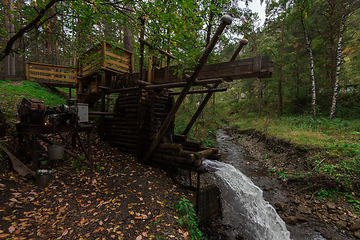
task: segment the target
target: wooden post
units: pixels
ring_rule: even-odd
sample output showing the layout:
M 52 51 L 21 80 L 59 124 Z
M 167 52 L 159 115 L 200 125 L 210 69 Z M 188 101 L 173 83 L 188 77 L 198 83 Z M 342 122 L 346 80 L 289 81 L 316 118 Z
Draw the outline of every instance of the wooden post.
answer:
M 232 56 L 229 61 L 232 62 L 230 61 L 234 61 L 243 47 L 248 44 L 248 40 L 245 38 L 244 38 L 240 40 L 240 43 L 236 50 L 234 52 Z
M 30 75 L 29 70 L 30 64 L 28 63 L 26 63 L 26 80 L 29 81 L 30 81 L 30 78 L 29 73 Z
M 142 85 L 139 86 L 138 106 L 138 127 L 137 146 L 137 156 L 138 162 L 141 162 L 143 157 L 144 137 L 143 129 L 144 121 L 144 114 L 142 100 Z
M 192 86 L 196 78 L 200 72 L 203 66 L 206 64 L 208 56 L 209 56 L 221 34 L 227 25 L 231 24 L 232 20 L 230 16 L 226 15 L 221 18 L 222 22 L 216 31 L 208 46 L 206 48 L 195 69 L 189 80 L 187 82 L 178 98 L 174 104 L 163 124 L 160 129 L 153 142 L 151 146 L 148 150 L 143 160 L 145 164 L 149 161 L 155 149 L 169 126 L 173 120 L 178 109 L 185 98 L 187 93 Z
M 101 115 L 100 120 L 100 127 L 99 132 L 100 130 L 100 136 L 102 140 L 104 138 L 105 120 L 105 116 L 103 115 Z M 105 112 L 105 100 L 106 94 L 104 89 L 102 89 L 101 96 L 101 112 Z
M 148 63 L 148 67 L 147 82 L 151 83 L 152 81 L 152 73 L 153 57 L 153 51 L 151 47 L 149 47 Z
M 31 145 L 31 151 L 30 151 L 31 153 L 33 166 L 33 170 L 36 172 L 37 169 L 38 171 L 38 167 L 37 150 L 37 138 L 36 134 L 32 134 Z

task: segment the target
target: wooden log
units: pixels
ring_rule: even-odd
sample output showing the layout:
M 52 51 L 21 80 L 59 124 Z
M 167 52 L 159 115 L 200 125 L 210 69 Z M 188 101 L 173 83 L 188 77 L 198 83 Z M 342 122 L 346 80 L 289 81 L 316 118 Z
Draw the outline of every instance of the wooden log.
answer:
M 162 143 L 158 145 L 158 148 L 163 149 L 172 150 L 179 151 L 183 150 L 183 148 L 182 144 L 170 143 Z
M 138 121 L 134 122 L 131 120 L 126 120 L 122 119 L 120 120 L 105 120 L 105 125 L 112 126 L 112 127 L 121 126 L 129 126 L 134 127 L 132 126 L 137 126 L 137 122 Z
M 109 129 L 105 129 L 105 132 L 110 133 L 114 133 L 128 135 L 137 134 L 137 130 L 133 131 L 135 130 L 119 130 Z
M 157 152 L 156 151 L 153 153 L 153 157 L 156 158 L 171 162 L 175 162 L 184 164 L 188 164 L 191 165 L 194 161 L 195 163 L 195 156 L 193 155 L 189 155 L 188 158 L 186 157 L 171 155 L 166 154 Z
M 154 113 L 168 113 L 170 110 L 170 108 L 155 108 L 151 109 Z
M 119 139 L 118 137 L 114 138 L 115 137 L 109 137 L 105 136 L 104 139 L 105 141 L 112 142 L 118 142 L 120 145 L 120 143 L 123 144 L 137 144 L 137 139 L 131 139 L 123 138 Z
M 174 135 L 173 138 L 174 142 L 179 143 L 184 143 L 186 142 L 187 136 L 185 135 Z
M 137 144 L 123 143 L 124 142 L 114 141 L 107 141 L 112 145 L 119 146 L 128 148 L 133 149 L 137 150 L 135 149 L 137 149 Z
M 118 125 L 118 126 L 113 125 L 109 125 L 105 126 L 105 129 L 110 130 L 128 130 L 137 131 L 137 127 L 136 125 L 130 126 L 126 124 L 122 125 Z
M 207 171 L 203 168 L 201 168 L 202 162 L 201 160 L 195 160 L 191 165 L 187 164 L 178 163 L 176 162 L 172 162 L 165 160 L 157 158 L 152 157 L 151 159 L 151 163 L 152 162 L 169 166 L 172 166 L 177 167 L 183 169 L 189 170 L 195 172 L 203 173 Z
M 125 114 L 132 113 L 136 113 L 137 115 L 138 111 L 138 108 L 133 109 L 127 108 L 129 109 L 125 109 Z
M 213 150 L 210 148 L 207 149 L 193 153 L 198 157 L 201 158 L 205 158 L 211 156 L 213 154 Z
M 184 144 L 184 146 L 196 148 L 200 149 L 204 149 L 205 147 L 203 143 L 198 141 L 187 140 Z

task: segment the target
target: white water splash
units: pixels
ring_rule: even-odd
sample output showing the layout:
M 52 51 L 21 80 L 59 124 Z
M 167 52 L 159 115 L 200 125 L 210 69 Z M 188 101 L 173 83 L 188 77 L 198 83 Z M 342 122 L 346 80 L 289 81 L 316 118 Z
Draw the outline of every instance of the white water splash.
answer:
M 252 181 L 241 172 L 231 165 L 218 161 L 206 160 L 203 161 L 203 165 L 208 171 L 213 172 L 217 184 L 222 194 L 222 198 L 224 201 L 229 213 L 224 215 L 229 216 L 224 219 L 223 224 L 231 226 L 234 237 L 237 236 L 241 236 L 249 240 L 258 240 L 262 239 L 271 240 L 290 240 L 290 233 L 286 228 L 284 221 L 279 216 L 273 207 L 268 202 L 264 200 L 262 190 L 251 182 Z

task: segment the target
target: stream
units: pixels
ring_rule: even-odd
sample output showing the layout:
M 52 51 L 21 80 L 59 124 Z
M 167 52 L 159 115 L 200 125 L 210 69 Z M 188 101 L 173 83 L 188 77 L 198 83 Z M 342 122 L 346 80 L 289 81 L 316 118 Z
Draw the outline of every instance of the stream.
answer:
M 332 228 L 309 217 L 309 221 L 304 223 L 293 225 L 285 224 L 274 208 L 276 202 L 287 202 L 287 196 L 279 184 L 279 180 L 269 176 L 266 170 L 260 170 L 259 162 L 246 155 L 242 147 L 222 130 L 219 130 L 217 134 L 217 147 L 222 156 L 222 161 L 208 160 L 203 160 L 203 166 L 210 172 L 206 175 L 210 182 L 216 184 L 220 190 L 221 194 L 222 214 L 222 224 L 225 228 L 224 232 L 228 237 L 225 239 L 267 240 L 278 239 L 285 240 L 289 239 L 296 240 L 349 239 L 340 234 Z

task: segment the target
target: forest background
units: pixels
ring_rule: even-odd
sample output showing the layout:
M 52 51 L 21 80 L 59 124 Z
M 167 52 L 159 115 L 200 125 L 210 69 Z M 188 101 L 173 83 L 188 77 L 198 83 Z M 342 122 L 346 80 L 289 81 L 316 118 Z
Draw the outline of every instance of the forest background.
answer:
M 337 94 L 347 92 L 354 92 L 359 82 L 359 35 L 360 1 L 310 0 L 299 0 L 261 1 L 266 7 L 266 19 L 264 25 L 259 27 L 260 18 L 248 8 L 248 0 L 244 1 L 246 8 L 239 7 L 240 1 L 226 0 L 180 1 L 122 1 L 88 0 L 84 1 L 46 0 L 2 0 L 0 20 L 3 24 L 0 30 L 1 46 L 0 45 L 1 75 L 25 75 L 26 62 L 35 62 L 68 66 L 75 66 L 77 57 L 97 43 L 104 40 L 135 53 L 135 69 L 138 68 L 139 45 L 138 40 L 142 28 L 145 33 L 145 39 L 156 47 L 167 50 L 178 58 L 172 64 L 187 67 L 194 66 L 214 32 L 221 16 L 227 12 L 235 20 L 222 36 L 219 43 L 209 59 L 208 63 L 224 62 L 228 60 L 241 38 L 246 37 L 250 42 L 241 54 L 241 58 L 251 57 L 257 55 L 269 55 L 274 64 L 274 73 L 272 79 L 248 79 L 234 82 L 231 87 L 232 91 L 226 96 L 235 100 L 245 97 L 245 114 L 253 113 L 259 116 L 267 115 L 280 117 L 284 115 L 304 114 L 346 118 L 359 118 L 358 97 L 353 94 Z M 357 111 L 349 111 L 349 107 Z

